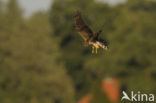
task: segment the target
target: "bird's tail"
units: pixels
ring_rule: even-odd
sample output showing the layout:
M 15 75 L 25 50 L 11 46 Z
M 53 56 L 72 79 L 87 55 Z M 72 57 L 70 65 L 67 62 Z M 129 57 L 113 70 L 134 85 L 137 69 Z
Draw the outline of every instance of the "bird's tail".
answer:
M 98 45 L 102 48 L 106 50 L 108 50 L 109 49 L 107 43 L 99 41 L 97 41 Z

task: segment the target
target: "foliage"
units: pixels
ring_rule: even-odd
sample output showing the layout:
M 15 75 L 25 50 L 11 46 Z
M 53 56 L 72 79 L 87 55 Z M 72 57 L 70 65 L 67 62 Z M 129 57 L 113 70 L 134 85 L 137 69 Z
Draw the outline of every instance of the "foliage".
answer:
M 5 19 L 6 26 L 4 32 L 0 35 L 4 37 L 1 42 L 3 42 L 0 47 L 1 52 L 0 73 L 0 93 L 1 91 L 0 100 L 1 103 L 61 103 L 74 103 L 74 99 L 73 97 L 74 93 L 74 89 L 71 81 L 64 68 L 63 63 L 56 62 L 60 54 L 58 48 L 57 42 L 53 39 L 52 39 L 50 35 L 51 31 L 51 27 L 49 23 L 48 15 L 46 14 L 38 13 L 33 16 L 27 20 L 24 21 L 22 16 L 18 15 L 20 10 L 14 10 L 19 7 L 15 7 L 15 1 L 10 0 L 7 13 L 3 14 L 6 18 Z
M 155 10 L 155 2 L 144 0 L 130 0 L 124 4 L 121 4 L 113 7 L 103 3 L 99 2 L 86 0 L 87 1 L 81 0 L 77 1 L 73 0 L 66 0 L 62 1 L 56 0 L 53 4 L 51 10 L 51 22 L 54 29 L 53 34 L 58 38 L 60 38 L 60 45 L 62 53 L 62 60 L 66 62 L 66 66 L 69 74 L 73 80 L 76 88 L 76 98 L 80 98 L 85 94 L 90 91 L 95 81 L 99 81 L 106 77 L 116 77 L 121 79 L 121 86 L 125 86 L 127 91 L 136 90 L 140 90 L 148 92 L 155 92 L 154 84 L 155 78 L 153 73 L 155 73 L 155 53 L 156 51 L 154 47 L 156 43 L 154 39 L 155 37 Z M 79 35 L 73 30 L 74 21 L 73 16 L 76 10 L 80 10 L 85 20 L 96 33 L 104 24 L 102 37 L 109 41 L 110 45 L 110 50 L 107 52 L 100 50 L 98 55 L 92 55 L 89 49 L 82 49 L 83 45 L 83 41 Z M 138 80 L 140 84 L 135 84 Z M 142 81 L 143 78 L 146 81 Z M 103 101 L 99 102 L 103 103 Z
M 101 91 L 100 87 L 101 81 L 107 77 L 114 77 L 120 79 L 120 89 L 128 92 L 132 91 L 140 91 L 146 93 L 152 93 L 156 94 L 155 86 L 156 74 L 156 54 L 155 56 L 156 48 L 156 43 L 155 39 L 156 29 L 155 31 L 156 26 L 155 22 L 156 18 L 156 2 L 145 0 L 128 0 L 126 3 L 113 6 L 111 6 L 103 2 L 99 2 L 95 0 L 54 0 L 49 12 L 39 12 L 34 14 L 28 18 L 24 18 L 22 8 L 19 7 L 17 0 L 9 0 L 6 6 L 0 1 L 0 78 L 0 102 L 3 103 L 74 103 L 84 96 L 89 93 L 93 93 L 94 97 L 90 103 L 110 103 L 105 93 Z M 75 30 L 74 23 L 74 14 L 76 10 L 81 11 L 83 17 L 88 25 L 96 32 L 101 29 L 104 30 L 100 36 L 109 42 L 110 50 L 107 52 L 100 49 L 98 55 L 91 55 L 91 47 L 84 48 L 82 39 Z

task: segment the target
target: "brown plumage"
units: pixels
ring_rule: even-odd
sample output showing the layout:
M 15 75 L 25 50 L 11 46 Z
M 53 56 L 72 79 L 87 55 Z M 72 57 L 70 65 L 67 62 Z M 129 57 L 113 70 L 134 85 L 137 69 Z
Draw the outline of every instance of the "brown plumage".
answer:
M 99 37 L 99 33 L 100 35 L 102 31 L 100 30 L 99 32 L 95 33 L 93 33 L 93 32 L 89 27 L 84 21 L 82 18 L 81 14 L 78 10 L 75 15 L 75 22 L 76 30 L 81 36 L 84 40 L 84 42 L 85 40 L 84 45 L 87 46 L 91 45 L 93 49 L 95 48 L 96 48 L 96 52 L 97 54 L 97 49 L 100 47 L 106 50 L 108 50 L 108 47 L 107 42 L 106 42 L 100 38 Z M 91 51 L 94 52 L 93 50 Z
M 94 35 L 92 31 L 84 21 L 81 16 L 80 12 L 77 11 L 76 15 L 75 16 L 76 31 L 80 34 L 85 41 L 91 39 L 89 38 L 93 37 L 93 35 Z

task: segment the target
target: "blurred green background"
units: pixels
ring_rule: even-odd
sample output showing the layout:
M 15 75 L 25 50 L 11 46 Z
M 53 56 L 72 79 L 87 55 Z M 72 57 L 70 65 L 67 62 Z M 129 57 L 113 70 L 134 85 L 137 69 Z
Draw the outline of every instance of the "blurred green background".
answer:
M 108 77 L 114 78 L 118 78 L 120 82 L 119 85 L 120 89 L 128 92 L 133 91 L 140 91 L 143 93 L 151 93 L 156 95 L 156 2 L 153 0 L 129 0 L 123 4 L 113 5 L 108 5 L 107 3 L 96 0 L 54 0 L 48 12 L 37 12 L 28 18 L 23 17 L 22 9 L 16 0 L 9 0 L 5 5 L 1 0 L 0 5 L 0 103 L 76 103 L 80 98 L 89 93 L 94 93 L 95 97 L 94 98 L 93 103 L 110 103 L 104 93 L 99 92 L 100 84 L 102 80 Z M 74 14 L 76 10 L 81 11 L 83 17 L 88 25 L 96 32 L 100 29 L 104 30 L 100 36 L 108 41 L 110 45 L 110 49 L 109 52 L 102 50 L 101 49 L 97 55 L 91 55 L 91 47 L 86 48 L 84 47 L 82 38 L 76 33 L 74 25 Z

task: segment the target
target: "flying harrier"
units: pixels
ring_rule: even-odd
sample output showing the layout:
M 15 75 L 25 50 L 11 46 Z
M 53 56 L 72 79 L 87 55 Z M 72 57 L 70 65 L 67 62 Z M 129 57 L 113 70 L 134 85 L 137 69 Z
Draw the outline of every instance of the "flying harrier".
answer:
M 98 51 L 97 50 L 97 49 L 101 47 L 102 48 L 106 50 L 108 50 L 108 45 L 107 45 L 108 43 L 104 41 L 104 40 L 99 37 L 99 34 L 101 34 L 102 30 L 98 31 L 100 32 L 94 33 L 93 32 L 84 21 L 81 16 L 81 14 L 78 10 L 75 15 L 75 20 L 76 30 L 81 36 L 84 40 L 84 46 L 92 46 L 92 52 L 93 54 L 95 50 L 94 49 L 96 48 L 96 55 Z

